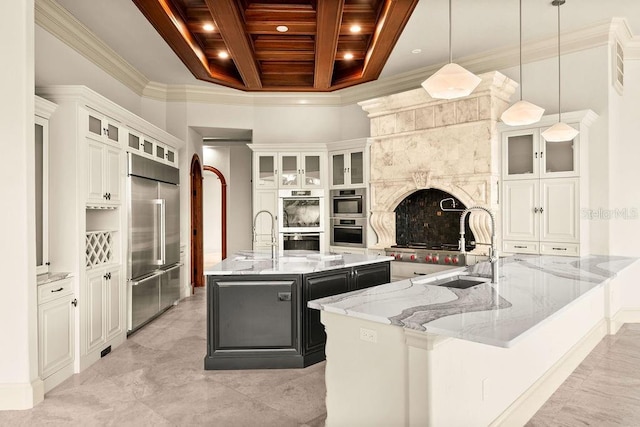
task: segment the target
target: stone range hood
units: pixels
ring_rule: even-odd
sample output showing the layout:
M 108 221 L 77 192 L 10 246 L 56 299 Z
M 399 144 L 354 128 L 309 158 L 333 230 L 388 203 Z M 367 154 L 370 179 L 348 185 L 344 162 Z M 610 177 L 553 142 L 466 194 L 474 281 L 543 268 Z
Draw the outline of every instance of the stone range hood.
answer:
M 370 175 L 371 225 L 378 238 L 376 249 L 386 248 L 396 243 L 396 222 L 394 210 L 405 197 L 420 189 L 436 188 L 452 194 L 467 206 L 482 206 L 488 208 L 494 213 L 496 220 L 497 247 L 500 247 L 500 219 L 499 196 L 500 160 L 500 137 L 496 126 L 502 112 L 509 107 L 511 96 L 517 86 L 516 82 L 496 71 L 480 75 L 482 82 L 470 96 L 454 100 L 435 100 L 422 88 L 360 102 L 359 104 L 371 119 L 371 160 Z M 490 242 L 490 223 L 486 214 L 481 212 L 473 212 L 470 217 L 470 226 L 477 242 Z M 488 252 L 483 245 L 475 250 L 482 253 Z

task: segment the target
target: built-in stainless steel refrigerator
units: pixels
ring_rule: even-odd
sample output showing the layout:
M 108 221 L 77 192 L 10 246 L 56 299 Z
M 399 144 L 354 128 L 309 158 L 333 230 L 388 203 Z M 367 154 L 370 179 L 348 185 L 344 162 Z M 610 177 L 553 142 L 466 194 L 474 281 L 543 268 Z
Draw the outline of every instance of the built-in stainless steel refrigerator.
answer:
M 129 228 L 128 279 L 128 331 L 131 333 L 162 313 L 180 299 L 180 253 L 179 169 L 128 152 L 128 170 L 127 187 Z

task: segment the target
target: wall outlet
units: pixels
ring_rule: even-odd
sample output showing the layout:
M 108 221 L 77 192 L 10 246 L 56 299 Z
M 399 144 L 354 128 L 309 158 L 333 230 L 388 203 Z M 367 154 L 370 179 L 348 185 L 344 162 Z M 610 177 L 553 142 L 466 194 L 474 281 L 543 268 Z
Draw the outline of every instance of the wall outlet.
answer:
M 363 341 L 371 342 L 373 343 L 377 343 L 377 331 L 365 328 L 360 328 L 360 339 Z

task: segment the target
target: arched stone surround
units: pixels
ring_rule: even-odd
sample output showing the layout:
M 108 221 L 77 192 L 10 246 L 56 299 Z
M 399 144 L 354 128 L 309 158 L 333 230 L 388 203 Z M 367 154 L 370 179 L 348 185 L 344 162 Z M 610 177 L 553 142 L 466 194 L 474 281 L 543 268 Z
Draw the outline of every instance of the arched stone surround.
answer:
M 499 239 L 499 218 L 500 137 L 495 127 L 500 115 L 509 105 L 510 98 L 517 84 L 498 72 L 482 74 L 482 83 L 469 97 L 450 101 L 432 99 L 422 88 L 361 102 L 361 107 L 370 114 L 372 139 L 370 188 L 371 210 L 370 223 L 378 238 L 376 249 L 388 247 L 395 243 L 396 223 L 394 210 L 401 201 L 410 194 L 421 189 L 436 188 L 452 194 L 467 206 L 482 206 L 491 209 L 496 217 L 497 234 Z M 489 242 L 491 233 L 487 215 L 479 212 L 473 212 L 470 219 L 470 226 L 478 242 Z M 487 252 L 480 246 L 476 251 Z

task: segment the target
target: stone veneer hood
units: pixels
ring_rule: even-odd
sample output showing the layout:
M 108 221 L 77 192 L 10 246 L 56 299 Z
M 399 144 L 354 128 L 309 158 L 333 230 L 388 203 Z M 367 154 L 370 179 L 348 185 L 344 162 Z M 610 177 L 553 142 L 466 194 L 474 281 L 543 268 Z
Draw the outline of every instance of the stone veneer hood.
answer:
M 498 244 L 500 232 L 499 186 L 500 166 L 500 138 L 496 125 L 502 112 L 508 107 L 517 83 L 496 71 L 480 75 L 482 82 L 470 96 L 455 100 L 437 100 L 432 98 L 421 88 L 358 103 L 371 119 L 371 166 L 370 170 L 371 212 L 370 223 L 379 240 L 374 248 L 385 248 L 395 243 L 396 234 L 394 209 L 408 195 L 420 189 L 435 188 L 451 193 L 467 206 L 481 206 L 491 209 L 496 218 Z M 470 218 L 470 226 L 477 242 L 489 242 L 491 234 L 487 214 L 475 211 Z

